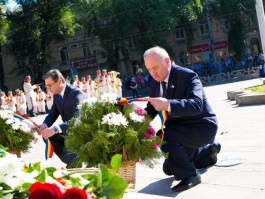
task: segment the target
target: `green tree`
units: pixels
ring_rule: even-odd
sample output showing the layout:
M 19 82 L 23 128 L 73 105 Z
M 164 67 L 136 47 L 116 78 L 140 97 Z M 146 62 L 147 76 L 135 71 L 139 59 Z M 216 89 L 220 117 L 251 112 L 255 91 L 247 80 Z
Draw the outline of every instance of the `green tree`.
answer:
M 3 63 L 2 56 L 2 48 L 6 43 L 7 38 L 6 37 L 6 33 L 9 27 L 8 20 L 6 19 L 4 15 L 5 11 L 4 9 L 4 5 L 6 5 L 7 1 L 8 0 L 1 0 L 0 3 L 0 88 L 2 88 L 4 84 L 5 79 Z
M 154 45 L 162 45 L 170 51 L 169 46 L 165 46 L 168 33 L 178 25 L 196 20 L 201 12 L 205 1 L 195 0 L 176 1 L 174 0 L 148 0 L 144 1 L 138 0 L 94 0 L 88 1 L 84 0 L 82 7 L 88 10 L 87 15 L 82 15 L 79 19 L 80 23 L 93 35 L 98 35 L 105 50 L 105 55 L 107 58 L 109 66 L 115 66 L 120 65 L 121 60 L 127 62 L 129 46 L 137 45 L 134 50 L 141 53 L 146 49 Z
M 244 27 L 246 21 L 250 20 L 255 21 L 256 19 L 255 5 L 255 1 L 253 0 L 247 0 L 243 1 L 239 0 L 215 0 L 217 1 L 212 1 L 211 5 L 215 11 L 211 14 L 213 14 L 217 17 L 219 17 L 226 20 L 230 25 L 230 29 L 228 33 L 228 39 L 229 51 L 238 59 L 242 58 L 241 57 L 245 52 L 246 47 L 244 42 L 245 38 Z
M 74 1 L 68 0 L 39 0 L 35 1 L 31 0 L 16 0 L 19 7 L 15 10 L 7 12 L 7 18 L 11 21 L 9 39 L 9 51 L 13 54 L 18 65 L 17 66 L 16 71 L 23 74 L 27 73 L 32 75 L 33 79 L 36 80 L 41 78 L 43 69 L 47 69 L 50 56 L 47 50 L 47 48 L 51 42 L 63 40 L 66 36 L 73 35 L 75 30 L 76 25 L 71 6 Z

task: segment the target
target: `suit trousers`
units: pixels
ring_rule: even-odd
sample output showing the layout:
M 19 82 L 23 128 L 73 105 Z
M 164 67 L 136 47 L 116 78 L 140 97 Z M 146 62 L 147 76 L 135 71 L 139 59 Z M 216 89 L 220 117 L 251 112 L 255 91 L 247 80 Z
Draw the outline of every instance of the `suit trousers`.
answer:
M 215 132 L 209 139 L 207 135 L 206 138 L 201 138 L 204 136 L 197 137 L 193 134 L 190 138 L 186 132 L 178 131 L 176 129 L 165 129 L 164 143 L 161 147 L 163 152 L 168 153 L 168 157 L 164 160 L 163 169 L 166 175 L 174 175 L 176 180 L 181 180 L 192 175 L 196 174 L 196 169 L 204 168 L 208 166 L 209 162 L 209 157 L 212 153 L 211 144 L 213 142 L 212 137 L 215 137 Z M 197 135 L 201 133 L 197 132 Z
M 77 154 L 73 152 L 69 152 L 64 149 L 64 138 L 60 134 L 56 134 L 51 137 L 50 136 L 50 140 L 53 145 L 55 154 L 60 158 L 62 162 L 63 162 L 69 166 L 76 160 L 77 156 Z

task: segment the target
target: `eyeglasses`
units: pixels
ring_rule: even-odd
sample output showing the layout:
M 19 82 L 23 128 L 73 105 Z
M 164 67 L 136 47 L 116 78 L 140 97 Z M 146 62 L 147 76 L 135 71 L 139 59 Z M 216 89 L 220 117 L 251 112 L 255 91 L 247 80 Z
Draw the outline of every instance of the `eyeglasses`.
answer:
M 47 88 L 51 88 L 56 82 L 51 83 L 53 84 L 46 84 L 45 87 Z

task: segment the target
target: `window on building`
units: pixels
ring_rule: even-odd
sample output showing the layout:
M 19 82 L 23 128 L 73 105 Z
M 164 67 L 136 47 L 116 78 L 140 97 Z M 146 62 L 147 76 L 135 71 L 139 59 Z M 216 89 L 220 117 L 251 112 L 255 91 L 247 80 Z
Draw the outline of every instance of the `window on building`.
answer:
M 208 25 L 207 22 L 203 21 L 204 22 L 200 22 L 199 25 L 199 30 L 201 35 L 207 35 L 209 31 L 208 29 Z
M 90 48 L 88 44 L 89 43 L 83 43 L 82 45 L 83 51 L 83 55 L 86 56 L 91 56 L 91 53 Z
M 224 23 L 224 28 L 225 32 L 228 32 L 230 29 L 230 22 L 226 20 Z
M 131 48 L 135 48 L 136 46 L 136 40 L 134 36 L 131 36 L 129 39 L 129 47 Z
M 59 50 L 60 60 L 63 61 L 63 62 L 68 60 L 68 54 L 67 47 L 60 47 Z
M 179 54 L 179 62 L 180 62 L 182 66 L 184 66 L 188 64 L 188 57 L 187 52 L 182 52 L 180 53 Z
M 175 34 L 176 40 L 182 40 L 186 38 L 185 34 L 185 30 L 182 28 L 176 28 L 175 30 Z

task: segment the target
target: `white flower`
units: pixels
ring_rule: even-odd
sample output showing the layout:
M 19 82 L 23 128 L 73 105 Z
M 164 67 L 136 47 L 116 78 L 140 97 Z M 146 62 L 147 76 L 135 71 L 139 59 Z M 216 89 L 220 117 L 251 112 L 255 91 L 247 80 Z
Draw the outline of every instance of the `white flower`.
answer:
M 101 123 L 104 124 L 119 126 L 121 126 L 121 125 L 125 127 L 128 125 L 128 121 L 127 120 L 121 113 L 117 114 L 113 112 L 111 113 L 110 113 L 106 115 L 103 116 L 102 121 Z
M 20 124 L 18 123 L 14 123 L 13 122 L 12 127 L 14 130 L 18 130 L 20 126 Z
M 20 130 L 22 130 L 22 131 L 30 133 L 31 131 L 31 129 L 27 123 L 21 122 L 20 125 Z
M 22 170 L 24 164 L 23 163 L 17 156 L 12 154 L 9 154 L 7 155 L 1 159 L 0 164 L 0 175 L 3 175 L 16 176 L 16 174 Z
M 117 95 L 116 95 L 112 93 L 104 93 L 100 96 L 102 97 L 99 99 L 100 102 L 114 104 L 117 102 Z
M 87 98 L 81 102 L 78 106 L 80 108 L 81 108 L 82 104 L 87 104 L 91 105 L 97 102 L 97 98 L 93 97 L 94 98 Z
M 77 126 L 81 125 L 82 124 L 80 119 L 76 118 L 74 122 L 74 125 Z
M 14 118 L 13 117 L 13 112 L 8 110 L 0 110 L 0 114 L 1 118 L 6 119 Z
M 12 188 L 10 189 L 15 189 L 19 184 L 18 179 L 15 177 L 9 176 L 11 175 L 8 175 L 4 176 L 0 176 L 0 182 L 2 182 L 6 184 L 10 187 Z
M 14 123 L 20 124 L 21 122 L 18 118 L 14 118 Z
M 139 122 L 143 123 L 141 122 L 145 122 L 145 120 L 144 116 L 139 115 L 135 112 L 133 112 L 135 111 L 131 112 L 129 116 L 131 117 L 129 118 L 133 120 L 134 121 Z
M 10 124 L 14 123 L 14 118 L 10 118 L 5 121 L 6 124 Z
M 32 183 L 36 182 L 34 178 L 38 175 L 38 172 L 27 173 L 23 172 L 24 163 L 22 162 L 20 158 L 19 158 L 15 155 L 11 154 L 7 154 L 5 157 L 1 158 L 0 165 L 0 183 L 4 183 L 11 187 L 13 189 L 14 189 L 18 186 L 22 186 L 25 182 Z
M 35 181 L 34 176 L 35 178 L 38 174 L 37 170 L 35 173 L 35 171 L 31 173 L 27 173 L 22 171 L 18 173 L 17 176 L 17 180 L 19 185 L 21 185 L 27 182 L 27 183 L 31 183 L 31 184 L 35 182 L 36 180 Z M 37 175 L 36 174 L 37 172 Z

